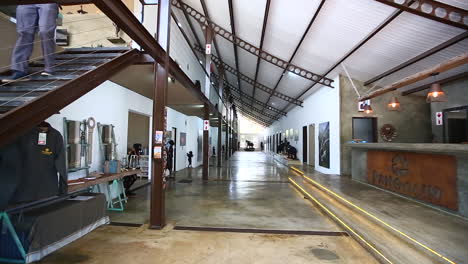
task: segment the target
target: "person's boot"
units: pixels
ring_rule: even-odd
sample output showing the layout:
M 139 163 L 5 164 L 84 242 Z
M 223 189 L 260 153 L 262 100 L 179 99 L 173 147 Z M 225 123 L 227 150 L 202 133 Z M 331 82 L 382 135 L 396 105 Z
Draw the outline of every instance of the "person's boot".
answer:
M 11 76 L 7 77 L 2 79 L 2 82 L 6 83 L 10 82 L 25 81 L 29 81 L 30 79 L 27 72 L 18 71 L 14 70 Z

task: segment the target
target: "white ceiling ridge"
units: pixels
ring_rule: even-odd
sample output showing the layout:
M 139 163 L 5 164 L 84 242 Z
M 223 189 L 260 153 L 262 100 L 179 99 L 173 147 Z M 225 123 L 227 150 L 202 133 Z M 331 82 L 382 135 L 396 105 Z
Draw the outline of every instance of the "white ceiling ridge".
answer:
M 301 77 L 326 86 L 333 87 L 332 84 L 333 80 L 321 75 L 292 64 L 274 55 L 260 49 L 254 45 L 240 38 L 218 25 L 202 14 L 190 6 L 179 0 L 172 0 L 173 5 L 180 9 L 185 9 L 187 13 L 200 23 L 204 29 L 209 25 L 215 33 L 245 50 L 250 53 L 276 66 L 286 70 Z

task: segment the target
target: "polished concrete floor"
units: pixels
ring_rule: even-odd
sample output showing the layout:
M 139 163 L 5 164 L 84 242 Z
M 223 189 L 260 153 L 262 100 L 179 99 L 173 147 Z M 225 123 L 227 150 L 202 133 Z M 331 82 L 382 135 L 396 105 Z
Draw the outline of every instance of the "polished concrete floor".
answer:
M 308 263 L 321 264 L 378 264 L 375 260 L 360 246 L 348 237 L 340 236 L 313 236 L 258 234 L 217 232 L 176 231 L 168 227 L 161 231 L 149 230 L 145 224 L 139 228 L 134 228 L 115 226 L 105 226 L 91 233 L 85 237 L 46 257 L 39 263 L 48 264 L 165 264 L 287 264 L 304 264 Z
M 176 175 L 176 180 L 169 183 L 166 192 L 166 214 L 168 222 L 180 226 L 222 227 L 237 228 L 251 228 L 292 230 L 341 231 L 332 221 L 295 191 L 286 178 L 289 172 L 286 167 L 280 166 L 273 160 L 272 156 L 259 152 L 238 152 L 220 168 L 210 167 L 209 182 L 201 182 L 201 167 L 179 171 Z M 136 196 L 130 198 L 124 212 L 110 212 L 111 221 L 115 223 L 146 224 L 149 219 L 149 188 L 138 189 Z M 192 182 L 181 183 L 188 180 Z
M 169 183 L 166 193 L 166 216 L 168 224 L 162 231 L 148 230 L 149 187 L 139 189 L 136 196 L 130 198 L 124 212 L 110 212 L 111 221 L 115 224 L 135 224 L 134 227 L 113 225 L 102 227 L 81 239 L 45 258 L 41 263 L 53 264 L 60 263 L 226 263 L 378 263 L 369 253 L 324 214 L 288 183 L 289 170 L 275 161 L 270 155 L 258 152 L 238 152 L 220 168 L 210 167 L 209 182 L 201 181 L 201 168 L 185 169 L 176 173 L 176 180 Z M 194 231 L 173 230 L 174 226 L 179 227 L 226 228 L 227 230 L 204 231 L 199 229 Z M 246 233 L 239 233 L 232 229 L 247 229 Z M 301 231 L 300 235 L 286 234 L 291 231 Z M 267 234 L 254 233 L 261 230 Z M 278 235 L 274 232 L 286 232 Z

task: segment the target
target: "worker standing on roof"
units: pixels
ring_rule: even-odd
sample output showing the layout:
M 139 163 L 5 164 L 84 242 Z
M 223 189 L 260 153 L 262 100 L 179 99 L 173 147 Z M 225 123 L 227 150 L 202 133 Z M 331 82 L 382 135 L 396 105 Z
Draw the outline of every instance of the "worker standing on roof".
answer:
M 17 28 L 18 37 L 12 56 L 12 64 L 11 69 L 13 73 L 8 79 L 1 80 L 5 82 L 18 80 L 28 80 L 28 69 L 29 59 L 33 50 L 36 32 L 39 32 L 42 48 L 42 52 L 44 59 L 45 69 L 41 74 L 45 76 L 53 75 L 54 56 L 56 44 L 55 38 L 59 8 L 58 4 L 52 3 L 48 4 L 41 4 L 19 5 L 16 12 Z

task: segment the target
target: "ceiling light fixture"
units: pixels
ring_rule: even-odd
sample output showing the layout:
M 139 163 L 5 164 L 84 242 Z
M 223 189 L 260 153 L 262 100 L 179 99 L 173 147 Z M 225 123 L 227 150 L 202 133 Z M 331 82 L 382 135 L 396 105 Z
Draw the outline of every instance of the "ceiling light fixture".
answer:
M 442 90 L 440 83 L 436 82 L 435 82 L 431 85 L 429 93 L 428 92 L 426 101 L 427 103 L 440 102 L 447 102 L 448 100 L 446 93 Z M 439 73 L 437 71 L 436 73 L 432 73 L 431 76 L 434 76 L 434 79 L 436 79 L 436 77 Z
M 372 114 L 373 112 L 373 111 L 372 107 L 368 104 L 367 104 L 362 108 L 364 109 L 364 113 L 367 114 Z
M 396 96 L 393 96 L 389 102 L 388 101 L 387 109 L 390 111 L 400 111 L 401 107 L 401 103 L 399 101 Z

